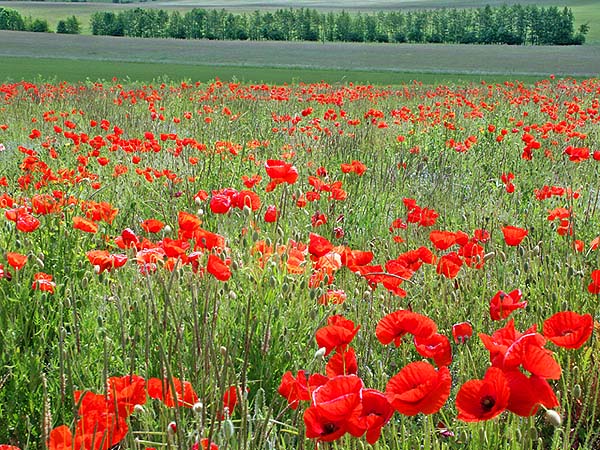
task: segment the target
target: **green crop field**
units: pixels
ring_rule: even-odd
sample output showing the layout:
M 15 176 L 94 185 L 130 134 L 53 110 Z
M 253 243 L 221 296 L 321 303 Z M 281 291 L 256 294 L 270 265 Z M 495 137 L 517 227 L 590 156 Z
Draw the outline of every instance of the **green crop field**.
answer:
M 295 7 L 315 8 L 321 10 L 345 10 L 353 12 L 370 12 L 382 10 L 400 9 L 443 8 L 462 8 L 479 7 L 485 4 L 496 6 L 518 3 L 545 6 L 567 6 L 571 8 L 575 16 L 576 27 L 584 23 L 589 23 L 590 29 L 587 38 L 588 43 L 600 43 L 600 8 L 596 0 L 529 0 L 517 1 L 491 0 L 484 3 L 473 0 L 420 0 L 398 1 L 373 0 L 344 2 L 343 5 L 337 6 L 321 1 L 310 0 L 262 2 L 256 1 L 235 1 L 227 2 L 216 0 L 203 1 L 195 0 L 161 0 L 152 2 L 136 2 L 120 4 L 104 2 L 44 2 L 22 1 L 0 1 L 0 6 L 13 8 L 26 16 L 45 19 L 49 22 L 51 29 L 55 29 L 58 21 L 74 15 L 80 19 L 83 27 L 83 33 L 91 33 L 89 26 L 90 17 L 94 12 L 103 11 L 116 11 L 138 7 L 171 10 L 188 11 L 195 7 L 226 9 L 236 12 L 246 12 L 258 9 L 262 10 Z
M 174 78 L 212 78 L 220 73 L 225 80 L 233 76 L 247 80 L 288 81 L 299 79 L 342 81 L 368 81 L 380 84 L 396 84 L 425 75 L 429 81 L 449 80 L 447 74 L 453 74 L 455 79 L 465 76 L 471 80 L 488 76 L 537 77 L 551 75 L 594 76 L 600 73 L 600 46 L 556 47 L 436 45 L 418 44 L 386 45 L 371 44 L 225 41 L 198 41 L 80 36 L 0 31 L 0 58 L 6 58 L 0 66 L 0 78 L 20 79 L 28 75 L 42 74 L 46 77 L 69 80 L 103 77 L 110 77 L 112 73 L 147 80 L 166 74 Z M 118 67 L 119 61 L 130 65 Z M 71 60 L 62 64 L 58 60 Z M 207 67 L 213 66 L 212 73 Z

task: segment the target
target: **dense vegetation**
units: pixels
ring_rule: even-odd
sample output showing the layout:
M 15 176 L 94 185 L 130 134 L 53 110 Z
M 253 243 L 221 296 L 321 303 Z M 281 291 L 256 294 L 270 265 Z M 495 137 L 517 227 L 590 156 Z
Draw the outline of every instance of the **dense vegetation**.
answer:
M 170 14 L 163 10 L 135 9 L 117 13 L 111 12 L 97 13 L 92 16 L 91 25 L 93 34 L 121 36 L 150 37 L 167 37 L 183 39 L 262 40 L 348 42 L 388 42 L 498 44 L 566 45 L 584 43 L 587 30 L 586 24 L 575 33 L 573 14 L 569 8 L 526 6 L 514 5 L 495 8 L 422 10 L 403 12 L 380 12 L 373 14 L 350 14 L 344 11 L 323 13 L 313 9 L 281 9 L 274 12 L 256 11 L 250 14 L 235 14 L 222 10 L 195 9 L 182 15 L 178 10 Z
M 190 39 L 346 42 L 435 43 L 566 45 L 583 44 L 590 26 L 583 24 L 575 31 L 573 12 L 568 8 L 513 5 L 493 8 L 489 6 L 475 9 L 439 9 L 402 12 L 398 11 L 369 14 L 350 14 L 346 11 L 325 13 L 312 9 L 280 9 L 274 12 L 265 11 L 237 14 L 223 10 L 195 9 L 185 12 L 137 8 L 119 12 L 108 11 L 93 13 L 90 22 L 91 32 L 96 35 Z M 49 31 L 46 20 L 24 18 L 15 10 L 0 7 L 0 30 Z M 73 16 L 57 23 L 57 33 L 76 34 L 80 32 L 79 20 Z

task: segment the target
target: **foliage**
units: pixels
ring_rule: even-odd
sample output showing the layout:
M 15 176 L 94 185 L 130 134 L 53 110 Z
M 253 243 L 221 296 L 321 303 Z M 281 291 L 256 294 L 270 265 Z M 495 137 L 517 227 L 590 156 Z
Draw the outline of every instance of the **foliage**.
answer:
M 196 8 L 182 15 L 177 10 L 170 14 L 163 10 L 137 8 L 117 13 L 94 13 L 91 18 L 92 34 L 140 37 L 170 37 L 180 39 L 246 40 L 356 42 L 426 42 L 437 43 L 565 45 L 582 44 L 585 40 L 586 28 L 580 28 L 578 32 L 574 32 L 574 16 L 569 8 L 512 5 L 493 8 L 420 10 L 404 12 L 383 12 L 352 15 L 344 11 L 324 13 L 309 9 L 279 9 L 273 12 L 257 10 L 250 14 L 234 14 L 225 10 L 208 10 Z

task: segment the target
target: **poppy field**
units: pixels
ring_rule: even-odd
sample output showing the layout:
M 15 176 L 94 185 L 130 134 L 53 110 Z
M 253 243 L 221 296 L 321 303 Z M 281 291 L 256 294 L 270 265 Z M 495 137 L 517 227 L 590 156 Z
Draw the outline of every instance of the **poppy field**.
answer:
M 119 81 L 68 83 L 4 83 L 0 89 L 0 449 L 346 449 L 592 449 L 600 446 L 600 345 L 597 338 L 600 285 L 600 80 L 551 77 L 530 84 L 519 82 L 387 86 L 316 83 L 274 85 L 219 81 L 145 84 Z

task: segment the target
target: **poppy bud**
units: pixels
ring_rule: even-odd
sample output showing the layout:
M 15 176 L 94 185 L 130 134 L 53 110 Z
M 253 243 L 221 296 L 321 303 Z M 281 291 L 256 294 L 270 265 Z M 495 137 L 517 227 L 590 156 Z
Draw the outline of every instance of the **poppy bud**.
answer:
M 200 206 L 202 203 L 202 201 L 200 197 L 196 196 L 194 199 L 195 204 L 198 206 Z
M 546 422 L 554 426 L 555 427 L 560 427 L 562 424 L 562 419 L 559 413 L 552 409 L 548 409 L 550 410 L 546 410 L 545 417 Z
M 192 408 L 195 413 L 199 414 L 202 412 L 203 408 L 203 404 L 200 402 L 196 402 L 193 406 Z
M 524 262 L 523 269 L 525 273 L 529 272 L 529 264 L 526 260 L 526 262 Z
M 257 231 L 255 229 L 252 234 L 252 238 L 253 242 L 254 242 L 258 241 L 259 237 L 259 235 Z
M 175 435 L 177 431 L 177 426 L 176 422 L 170 422 L 167 427 L 167 434 L 171 436 Z
M 230 293 L 228 294 L 230 299 L 235 300 L 237 299 L 237 295 L 233 290 L 228 292 Z
M 170 234 L 172 232 L 172 228 L 168 225 L 165 225 L 164 229 L 163 227 L 164 234 Z
M 145 412 L 145 411 L 144 407 L 140 404 L 136 404 L 135 406 L 134 404 L 134 413 L 141 414 Z
M 243 210 L 243 211 L 246 216 L 250 216 L 252 212 L 252 211 L 251 207 L 248 205 L 244 205 Z
M 225 357 L 227 356 L 227 352 L 228 352 L 226 347 L 225 346 L 221 346 L 219 350 L 222 356 Z
M 233 422 L 229 419 L 227 419 L 223 421 L 223 429 L 225 437 L 227 440 L 231 438 L 234 434 L 234 427 Z
M 525 249 L 521 246 L 518 247 L 518 252 L 520 257 L 524 257 L 525 253 Z
M 42 269 L 44 268 L 44 263 L 40 258 L 36 257 L 35 260 L 36 264 Z
M 573 389 L 573 397 L 576 399 L 580 399 L 582 395 L 582 390 L 580 385 L 576 383 Z
M 314 357 L 314 359 L 323 359 L 326 352 L 326 348 L 325 347 L 321 347 L 315 352 Z
M 527 435 L 527 436 L 530 441 L 533 441 L 537 440 L 538 436 L 538 432 L 536 428 L 534 427 L 532 427 L 528 430 Z
M 504 252 L 500 251 L 499 250 L 498 255 L 501 260 L 501 261 L 505 262 L 506 260 L 506 254 Z
M 539 244 L 537 245 L 532 249 L 532 253 L 537 256 L 538 255 L 540 254 L 540 248 Z

